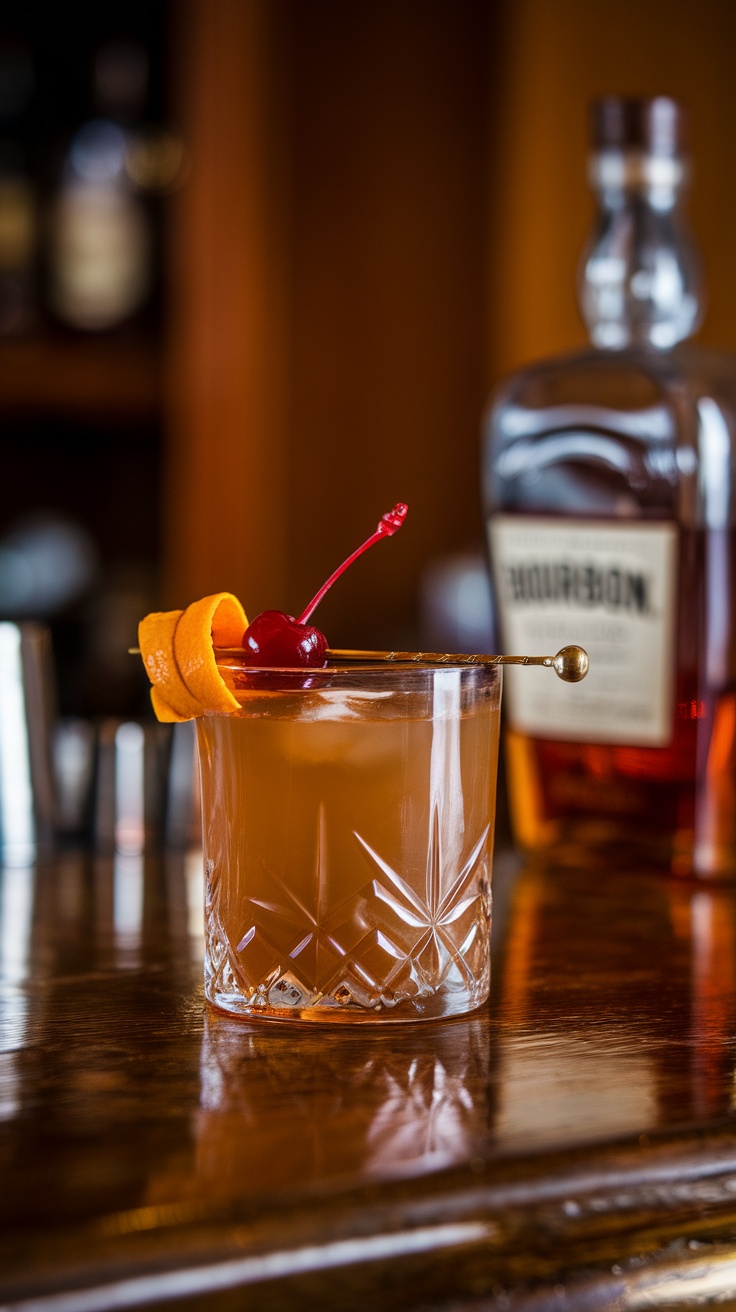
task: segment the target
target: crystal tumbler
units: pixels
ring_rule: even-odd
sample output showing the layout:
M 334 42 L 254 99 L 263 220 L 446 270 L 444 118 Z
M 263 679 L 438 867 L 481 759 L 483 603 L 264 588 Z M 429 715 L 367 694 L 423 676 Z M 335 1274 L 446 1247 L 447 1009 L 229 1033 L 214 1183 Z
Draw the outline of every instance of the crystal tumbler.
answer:
M 491 872 L 502 672 L 496 667 L 377 664 L 305 672 L 243 671 L 222 661 L 219 668 L 235 691 L 242 709 L 231 715 L 206 715 L 198 721 L 206 894 L 205 992 L 215 1007 L 248 1017 L 341 1023 L 435 1020 L 468 1012 L 487 1000 L 490 980 Z

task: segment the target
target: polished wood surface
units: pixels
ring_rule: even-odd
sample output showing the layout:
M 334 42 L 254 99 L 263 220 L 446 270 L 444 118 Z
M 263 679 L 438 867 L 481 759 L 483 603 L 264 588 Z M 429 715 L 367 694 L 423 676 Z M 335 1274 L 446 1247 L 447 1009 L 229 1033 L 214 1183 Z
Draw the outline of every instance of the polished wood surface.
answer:
M 0 1043 L 0 1306 L 60 1312 L 126 1307 L 313 1309 L 679 1307 L 736 1297 L 736 1123 L 733 1112 L 736 1047 L 736 890 L 674 883 L 637 871 L 598 876 L 497 863 L 493 990 L 490 1005 L 463 1020 L 350 1031 L 317 1026 L 241 1021 L 206 1010 L 201 989 L 201 872 L 199 858 L 118 856 L 113 859 L 69 854 L 37 869 L 2 872 Z

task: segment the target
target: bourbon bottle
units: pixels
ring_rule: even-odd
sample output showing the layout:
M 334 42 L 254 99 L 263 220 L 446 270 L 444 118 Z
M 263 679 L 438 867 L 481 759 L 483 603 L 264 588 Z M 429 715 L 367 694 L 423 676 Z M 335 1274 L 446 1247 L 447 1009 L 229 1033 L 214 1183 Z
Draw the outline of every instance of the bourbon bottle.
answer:
M 736 422 L 736 361 L 685 343 L 700 321 L 702 300 L 698 259 L 682 212 L 688 174 L 685 115 L 672 99 L 605 99 L 594 105 L 590 179 L 600 204 L 595 229 L 581 265 L 578 296 L 591 341 L 589 349 L 532 366 L 506 382 L 490 406 L 484 442 L 484 495 L 496 605 L 504 651 L 548 651 L 574 641 L 589 649 L 591 665 L 587 680 L 576 688 L 544 680 L 544 672 L 508 670 L 506 689 L 507 761 L 512 818 L 519 842 L 528 849 L 552 849 L 556 859 L 602 866 L 629 860 L 650 862 L 677 873 L 719 878 L 736 875 L 736 508 L 733 487 Z

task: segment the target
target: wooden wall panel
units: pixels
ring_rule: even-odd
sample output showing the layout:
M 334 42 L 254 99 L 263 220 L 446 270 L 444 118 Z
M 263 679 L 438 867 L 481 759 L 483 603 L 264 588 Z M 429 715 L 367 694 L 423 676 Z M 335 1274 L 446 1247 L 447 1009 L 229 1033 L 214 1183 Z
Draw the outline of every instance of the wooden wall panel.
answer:
M 291 597 L 296 608 L 398 498 L 410 503 L 410 518 L 398 538 L 365 556 L 325 602 L 321 612 L 328 633 L 342 642 L 377 645 L 415 640 L 418 584 L 427 562 L 439 553 L 481 539 L 478 484 L 478 432 L 484 397 L 484 302 L 485 210 L 489 83 L 488 30 L 493 6 L 468 0 L 456 5 L 440 0 L 313 0 L 295 9 L 295 130 L 294 319 L 295 339 L 290 523 Z
M 173 20 L 178 76 L 176 103 L 191 158 L 190 179 L 171 205 L 170 316 L 164 605 L 179 605 L 214 590 L 229 589 L 241 597 L 251 615 L 283 593 L 286 571 L 286 487 L 289 342 L 287 308 L 289 285 L 287 132 L 284 117 L 288 92 L 280 5 L 263 0 L 178 0 Z

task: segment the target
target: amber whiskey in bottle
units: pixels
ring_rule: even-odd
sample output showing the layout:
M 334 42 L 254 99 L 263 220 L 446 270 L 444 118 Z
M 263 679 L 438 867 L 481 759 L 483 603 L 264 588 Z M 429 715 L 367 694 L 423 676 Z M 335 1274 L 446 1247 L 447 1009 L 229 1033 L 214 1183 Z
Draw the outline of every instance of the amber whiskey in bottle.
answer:
M 736 875 L 736 575 L 734 472 L 736 427 L 736 361 L 686 343 L 701 318 L 700 266 L 682 212 L 689 171 L 683 110 L 667 97 L 650 100 L 605 99 L 594 106 L 590 179 L 600 205 L 595 230 L 582 262 L 578 292 L 592 345 L 584 351 L 534 365 L 506 382 L 490 406 L 484 438 L 483 486 L 495 597 L 504 650 L 552 652 L 569 641 L 584 644 L 592 660 L 584 684 L 551 686 L 543 671 L 510 670 L 506 680 L 506 746 L 512 818 L 520 845 L 594 868 L 630 860 L 655 864 L 675 873 L 718 878 Z

